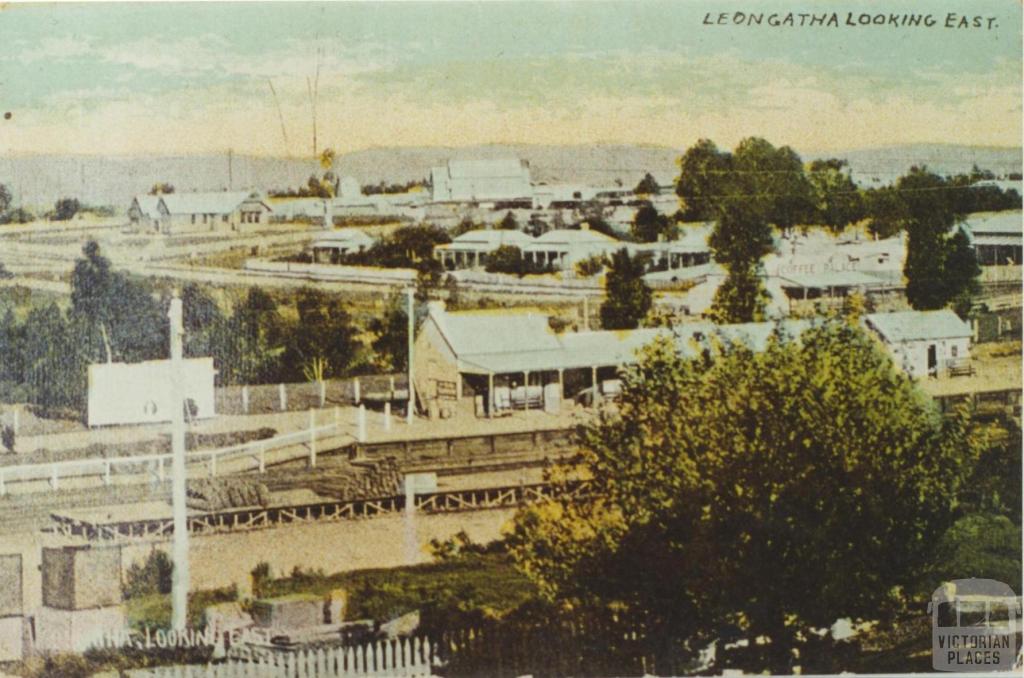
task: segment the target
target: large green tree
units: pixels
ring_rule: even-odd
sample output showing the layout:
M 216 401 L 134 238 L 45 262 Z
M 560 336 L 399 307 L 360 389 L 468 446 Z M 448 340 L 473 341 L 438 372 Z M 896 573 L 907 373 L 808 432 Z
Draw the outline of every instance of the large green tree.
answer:
M 606 329 L 635 329 L 647 315 L 653 304 L 653 295 L 643 278 L 646 271 L 646 258 L 642 256 L 630 256 L 627 250 L 623 248 L 613 253 L 610 258 L 606 275 L 606 298 L 599 309 L 602 327 Z
M 645 203 L 638 208 L 631 227 L 631 233 L 637 241 L 647 243 L 662 240 L 676 240 L 678 236 L 678 228 L 671 218 L 658 212 L 650 203 Z
M 677 194 L 682 198 L 684 218 L 713 219 L 716 223 L 708 241 L 716 261 L 725 267 L 729 276 L 727 294 L 720 295 L 731 300 L 728 311 L 715 307 L 713 313 L 734 322 L 755 320 L 762 287 L 754 283 L 761 258 L 771 251 L 773 226 L 784 232 L 799 224 L 805 224 L 814 219 L 816 203 L 815 190 L 805 173 L 800 157 L 789 146 L 775 147 L 764 139 L 752 137 L 740 141 L 733 153 L 720 152 L 712 142 L 703 139 L 684 154 L 680 162 L 681 173 L 677 183 Z M 740 294 L 750 295 L 745 299 L 737 299 Z
M 684 221 L 704 221 L 716 219 L 716 201 L 721 192 L 720 183 L 729 167 L 730 161 L 729 155 L 720 151 L 712 140 L 702 139 L 687 150 L 679 160 L 680 172 L 676 185 L 676 193 L 682 201 L 681 210 Z
M 817 212 L 816 221 L 825 225 L 834 232 L 840 232 L 847 226 L 861 220 L 864 216 L 863 197 L 853 181 L 846 161 L 839 159 L 814 160 L 810 166 L 808 176 L 814 191 Z
M 697 357 L 683 357 L 667 339 L 645 349 L 638 364 L 625 372 L 618 411 L 608 410 L 580 430 L 583 474 L 592 480 L 588 499 L 562 498 L 522 510 L 508 541 L 517 563 L 547 597 L 568 607 L 604 610 L 633 623 L 656 660 L 652 672 L 666 674 L 687 670 L 685 661 L 730 627 L 751 643 L 741 668 L 753 672 L 790 673 L 799 642 L 844 616 L 857 620 L 886 619 L 901 586 L 910 586 L 926 561 L 931 545 L 947 526 L 977 454 L 962 413 L 947 419 L 861 328 L 840 319 L 814 326 L 795 339 L 777 333 L 759 353 L 739 345 L 713 345 Z M 815 670 L 808 657 L 800 657 L 805 671 Z
M 947 265 L 963 265 L 959 251 L 954 261 L 949 261 L 954 223 L 964 215 L 957 211 L 953 192 L 943 178 L 923 168 L 913 167 L 908 174 L 898 180 L 896 186 L 902 208 L 907 237 L 907 252 L 904 268 L 907 283 L 906 296 L 912 307 L 919 310 L 942 308 L 961 291 L 966 277 L 974 278 L 970 271 L 948 269 Z M 950 281 L 956 281 L 956 286 L 951 285 Z
M 305 287 L 297 293 L 296 302 L 298 322 L 294 325 L 286 342 L 282 358 L 286 377 L 294 382 L 303 379 L 341 377 L 354 361 L 357 345 L 354 326 L 351 317 L 340 301 L 315 288 Z
M 113 270 L 108 259 L 102 254 L 96 241 L 89 241 L 83 248 L 83 257 L 76 261 L 71 278 L 71 315 L 73 320 L 81 323 L 86 333 L 86 351 L 94 356 L 93 360 L 133 362 L 167 357 L 167 321 L 165 308 L 146 287 L 121 272 Z

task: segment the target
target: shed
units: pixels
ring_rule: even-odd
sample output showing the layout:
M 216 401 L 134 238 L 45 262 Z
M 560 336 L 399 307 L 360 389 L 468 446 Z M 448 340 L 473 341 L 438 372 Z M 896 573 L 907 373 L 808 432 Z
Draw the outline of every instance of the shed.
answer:
M 870 314 L 864 317 L 864 324 L 879 336 L 896 363 L 905 371 L 913 377 L 937 376 L 944 371 L 956 371 L 969 364 L 972 332 L 970 326 L 951 310 L 944 309 L 931 311 L 910 311 Z

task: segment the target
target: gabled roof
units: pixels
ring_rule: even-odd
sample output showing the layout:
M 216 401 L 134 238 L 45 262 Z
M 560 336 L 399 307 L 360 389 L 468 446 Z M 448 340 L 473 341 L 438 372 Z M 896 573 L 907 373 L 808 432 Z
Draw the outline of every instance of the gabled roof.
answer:
M 356 245 L 369 246 L 375 241 L 361 230 L 354 228 L 343 228 L 341 229 L 326 231 L 317 234 L 312 244 L 313 247 L 328 247 L 338 245 Z
M 782 287 L 813 288 L 872 286 L 886 285 L 886 281 L 868 273 L 856 271 L 822 271 L 817 273 L 803 273 L 787 274 L 778 276 Z
M 228 214 L 239 208 L 242 203 L 251 200 L 261 203 L 269 211 L 269 206 L 257 197 L 252 197 L 252 193 L 245 191 L 239 192 L 213 192 L 179 193 L 167 194 L 160 197 L 170 214 Z
M 1014 211 L 975 213 L 967 216 L 965 223 L 970 233 L 974 235 L 984 234 L 993 235 L 1014 235 L 1019 241 L 1024 235 L 1024 219 L 1020 210 Z
M 953 311 L 946 309 L 930 311 L 910 311 L 870 314 L 865 316 L 865 322 L 887 341 L 891 343 L 910 341 L 952 339 L 957 338 L 970 338 L 973 334 L 969 325 L 958 317 Z
M 595 244 L 606 245 L 620 243 L 616 239 L 603 233 L 587 229 L 555 229 L 547 232 L 534 239 L 532 246 L 563 244 L 562 245 Z
M 660 336 L 672 339 L 684 354 L 691 355 L 716 338 L 727 343 L 739 342 L 756 351 L 764 350 L 771 335 L 779 328 L 791 336 L 797 337 L 812 324 L 804 320 L 787 320 L 779 324 L 766 322 L 719 326 L 709 322 L 687 323 L 671 328 L 644 328 L 632 330 L 609 330 L 557 333 L 551 329 L 545 316 L 535 313 L 483 312 L 453 314 L 436 307 L 430 310 L 430 314 L 455 355 L 460 371 L 481 374 L 493 374 L 624 365 L 635 362 L 638 350 Z
M 485 248 L 495 249 L 500 246 L 507 245 L 513 245 L 521 248 L 533 242 L 534 238 L 521 231 L 509 229 L 476 229 L 462 234 L 453 239 L 452 245 L 472 244 Z M 445 248 L 445 244 L 438 247 Z
M 144 194 L 139 194 L 134 197 L 134 201 L 138 206 L 143 215 L 149 218 L 154 219 L 160 218 L 159 203 L 162 196 L 158 195 Z
M 562 347 L 557 336 L 550 327 L 546 316 L 536 313 L 481 312 L 451 313 L 431 311 L 455 353 L 460 356 L 467 356 L 491 353 L 515 352 L 523 349 L 538 350 L 558 350 Z

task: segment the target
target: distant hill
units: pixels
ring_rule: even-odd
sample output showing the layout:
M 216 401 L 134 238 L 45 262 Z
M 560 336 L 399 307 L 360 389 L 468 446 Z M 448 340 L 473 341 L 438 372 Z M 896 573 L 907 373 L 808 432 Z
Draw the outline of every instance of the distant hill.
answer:
M 60 197 L 76 197 L 87 204 L 126 207 L 134 194 L 146 192 L 156 182 L 171 182 L 179 191 L 224 189 L 231 188 L 279 189 L 304 185 L 311 173 L 322 171 L 316 161 L 306 159 L 233 156 L 230 165 L 225 155 L 116 157 L 43 155 L 0 157 L 0 181 L 10 188 L 18 205 L 50 207 Z M 535 181 L 634 186 L 647 171 L 666 184 L 676 176 L 676 160 L 685 149 L 635 145 L 552 146 L 548 145 L 486 145 L 466 147 L 414 147 L 370 149 L 341 155 L 336 164 L 338 174 L 354 176 L 361 184 L 401 182 L 426 178 L 431 167 L 452 159 L 518 157 L 529 161 Z M 914 145 L 830 153 L 821 156 L 847 158 L 855 174 L 866 181 L 877 178 L 885 184 L 906 171 L 910 166 L 923 164 L 943 174 L 969 171 L 973 163 L 1000 175 L 1021 169 L 1021 150 L 949 145 Z M 821 154 L 804 156 L 806 162 Z

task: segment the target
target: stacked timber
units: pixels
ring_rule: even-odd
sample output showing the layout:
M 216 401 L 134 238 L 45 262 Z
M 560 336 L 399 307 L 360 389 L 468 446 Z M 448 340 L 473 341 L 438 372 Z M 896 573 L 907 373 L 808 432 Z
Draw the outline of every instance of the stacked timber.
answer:
M 216 511 L 235 508 L 260 506 L 265 507 L 269 505 L 270 493 L 263 483 L 247 478 L 208 478 L 189 481 L 186 502 L 188 508 L 204 511 Z

